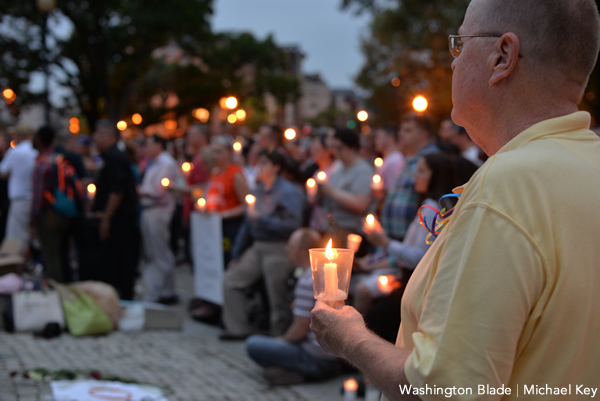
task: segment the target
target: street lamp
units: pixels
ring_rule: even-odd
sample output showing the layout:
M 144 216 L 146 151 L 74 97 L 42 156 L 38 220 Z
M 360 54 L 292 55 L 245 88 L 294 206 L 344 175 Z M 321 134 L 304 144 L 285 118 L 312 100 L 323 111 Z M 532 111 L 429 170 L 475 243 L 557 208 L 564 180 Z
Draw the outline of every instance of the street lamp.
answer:
M 367 112 L 363 110 L 357 113 L 357 119 L 361 122 L 363 122 L 367 121 L 368 117 L 369 117 Z
M 36 0 L 37 8 L 43 13 L 42 26 L 42 41 L 42 65 L 45 78 L 44 91 L 44 115 L 46 124 L 50 124 L 50 114 L 49 91 L 48 53 L 46 41 L 47 31 L 47 21 L 49 13 L 56 7 L 56 0 Z

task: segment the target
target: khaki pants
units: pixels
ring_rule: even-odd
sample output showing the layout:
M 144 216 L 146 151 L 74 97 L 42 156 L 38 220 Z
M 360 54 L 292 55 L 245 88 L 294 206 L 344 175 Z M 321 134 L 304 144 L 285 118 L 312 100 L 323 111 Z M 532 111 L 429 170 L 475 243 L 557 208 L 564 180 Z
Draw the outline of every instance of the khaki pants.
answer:
M 287 330 L 291 311 L 286 298 L 288 291 L 287 281 L 294 268 L 288 261 L 286 250 L 286 242 L 266 242 L 256 241 L 242 256 L 238 264 L 226 271 L 224 279 L 224 292 L 223 321 L 227 332 L 236 335 L 242 335 L 251 334 L 251 328 L 248 322 L 248 316 L 246 310 L 247 299 L 245 293 L 248 288 L 260 279 L 264 278 L 269 299 L 271 331 L 273 335 L 281 335 Z
M 173 213 L 172 207 L 155 207 L 142 210 L 141 229 L 145 263 L 144 262 L 142 273 L 142 279 L 147 290 L 144 301 L 156 302 L 163 297 L 169 297 L 175 295 L 175 280 L 174 276 L 175 262 L 175 258 L 170 247 L 170 224 Z

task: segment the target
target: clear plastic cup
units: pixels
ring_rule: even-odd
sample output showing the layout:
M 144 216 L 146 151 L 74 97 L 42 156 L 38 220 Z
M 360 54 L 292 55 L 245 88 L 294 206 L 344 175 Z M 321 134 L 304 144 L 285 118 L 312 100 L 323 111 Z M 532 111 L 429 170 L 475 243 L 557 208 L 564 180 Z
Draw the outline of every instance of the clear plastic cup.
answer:
M 354 251 L 347 249 L 331 249 L 329 254 L 325 248 L 316 248 L 309 250 L 313 283 L 314 295 L 316 299 L 326 301 L 342 301 L 347 299 L 348 295 L 351 272 L 353 263 Z

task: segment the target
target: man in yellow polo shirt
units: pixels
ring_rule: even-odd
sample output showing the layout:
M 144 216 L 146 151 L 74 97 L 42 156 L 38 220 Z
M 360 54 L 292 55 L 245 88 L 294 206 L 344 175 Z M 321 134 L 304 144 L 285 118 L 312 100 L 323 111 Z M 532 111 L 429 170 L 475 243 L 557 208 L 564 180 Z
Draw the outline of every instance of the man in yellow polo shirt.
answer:
M 590 115 L 577 109 L 600 49 L 600 21 L 594 0 L 472 0 L 458 35 L 450 36 L 453 76 L 453 121 L 464 128 L 490 158 L 465 186 L 456 190 L 462 195 L 450 220 L 414 272 L 404 294 L 401 311 L 402 323 L 395 348 L 367 330 L 361 316 L 350 306 L 333 308 L 319 301 L 312 313 L 312 328 L 323 348 L 356 364 L 379 386 L 388 400 L 444 400 L 511 400 L 520 397 L 544 400 L 576 400 L 599 396 L 600 378 L 600 290 L 600 213 L 596 209 L 600 199 L 600 139 L 589 130 Z

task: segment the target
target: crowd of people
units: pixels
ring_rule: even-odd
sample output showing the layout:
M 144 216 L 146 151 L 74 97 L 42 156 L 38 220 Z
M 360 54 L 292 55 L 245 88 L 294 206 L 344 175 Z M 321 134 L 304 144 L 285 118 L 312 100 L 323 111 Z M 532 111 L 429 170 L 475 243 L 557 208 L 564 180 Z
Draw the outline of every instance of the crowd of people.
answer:
M 440 209 L 439 199 L 467 180 L 482 162 L 471 141 L 449 120 L 442 122 L 439 136 L 430 117 L 411 113 L 403 118 L 400 127 L 381 126 L 367 136 L 346 128 L 317 129 L 288 141 L 279 126 L 263 125 L 257 134 L 237 137 L 208 132 L 206 125 L 190 125 L 183 140 L 169 141 L 158 135 L 139 135 L 124 141 L 112 121 L 99 120 L 93 135 L 58 139 L 52 127 L 44 126 L 35 132 L 22 124 L 10 132 L 14 148 L 5 149 L 0 171 L 8 180 L 9 207 L 5 237 L 23 240 L 23 248 L 31 248 L 31 261 L 43 267 L 44 275 L 57 281 L 98 280 L 113 285 L 121 298 L 173 304 L 179 302 L 174 277 L 176 265 L 191 261 L 191 247 L 204 246 L 190 238 L 190 213 L 218 213 L 222 222 L 224 272 L 222 306 L 203 299 L 193 299 L 189 307 L 191 316 L 200 321 L 222 324 L 221 340 L 243 340 L 256 333 L 273 335 L 248 338 L 248 354 L 267 369 L 264 376 L 273 383 L 282 384 L 335 374 L 338 361 L 322 352 L 308 328 L 310 312 L 314 304 L 307 249 L 323 246 L 330 237 L 335 247 L 345 248 L 350 233 L 364 237 L 356 254 L 350 298 L 381 336 L 392 342 L 400 319 L 377 319 L 380 308 L 398 308 L 399 297 L 413 270 L 427 250 L 426 237 L 428 232 L 419 222 L 417 211 L 423 206 Z M 258 298 L 268 318 L 259 325 L 248 305 L 250 296 Z M 397 284 L 392 292 L 382 289 L 378 279 L 384 275 Z M 363 227 L 368 213 L 378 217 L 374 226 Z M 246 195 L 252 194 L 256 201 L 252 208 L 246 205 Z M 373 186 L 373 175 L 381 176 L 382 186 Z M 303 358 L 285 358 L 290 353 L 300 353 Z M 306 185 L 309 180 L 317 184 L 312 192 Z M 63 204 L 72 206 L 71 213 L 64 213 Z M 196 203 L 201 197 L 206 202 L 201 209 Z M 234 151 L 234 140 L 243 146 Z

